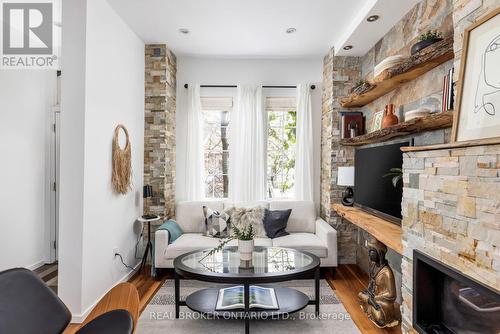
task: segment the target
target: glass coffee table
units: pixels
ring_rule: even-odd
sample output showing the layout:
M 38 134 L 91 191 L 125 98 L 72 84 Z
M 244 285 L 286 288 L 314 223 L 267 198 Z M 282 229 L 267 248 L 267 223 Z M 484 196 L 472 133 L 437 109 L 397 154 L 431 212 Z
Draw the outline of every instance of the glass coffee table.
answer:
M 245 323 L 245 333 L 249 333 L 250 319 L 273 319 L 283 317 L 303 309 L 308 305 L 315 305 L 315 313 L 319 313 L 320 258 L 310 253 L 287 248 L 271 247 L 256 247 L 252 255 L 252 261 L 241 261 L 237 247 L 228 247 L 223 250 L 212 255 L 207 256 L 210 250 L 195 251 L 179 256 L 174 260 L 175 276 L 175 308 L 176 318 L 179 318 L 180 306 L 186 306 L 193 311 L 198 312 L 211 318 L 222 319 L 243 319 Z M 188 296 L 185 301 L 180 300 L 180 279 L 190 279 L 232 285 L 242 285 L 244 289 L 244 309 L 217 311 L 216 306 L 220 288 L 210 288 L 197 291 Z M 272 310 L 264 309 L 250 309 L 249 293 L 250 285 L 276 283 L 298 279 L 310 279 L 314 278 L 315 297 L 311 301 L 308 296 L 301 292 L 287 287 L 273 286 L 278 304 L 279 309 Z

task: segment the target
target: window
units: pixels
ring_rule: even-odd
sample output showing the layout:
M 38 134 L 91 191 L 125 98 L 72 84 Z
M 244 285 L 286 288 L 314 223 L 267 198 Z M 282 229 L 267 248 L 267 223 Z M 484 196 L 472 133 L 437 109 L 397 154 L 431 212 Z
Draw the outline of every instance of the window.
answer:
M 296 130 L 296 111 L 295 98 L 278 98 L 268 97 L 266 100 L 266 109 L 268 117 L 267 159 L 267 186 L 269 198 L 289 198 L 293 197 L 295 166 Z
M 229 161 L 229 133 L 228 129 L 230 118 L 230 112 L 232 109 L 232 98 L 214 98 L 202 97 L 201 100 L 204 125 L 204 149 L 205 171 L 205 198 L 227 198 L 229 181 L 228 175 Z

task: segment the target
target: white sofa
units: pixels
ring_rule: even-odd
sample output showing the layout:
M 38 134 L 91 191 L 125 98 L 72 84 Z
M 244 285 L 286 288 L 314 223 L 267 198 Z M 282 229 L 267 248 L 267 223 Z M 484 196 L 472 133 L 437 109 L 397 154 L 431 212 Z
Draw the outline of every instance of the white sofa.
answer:
M 169 245 L 169 237 L 168 230 L 158 230 L 155 234 L 155 268 L 173 268 L 173 261 L 176 257 L 189 252 L 201 249 L 209 249 L 217 246 L 220 239 L 204 236 L 205 227 L 204 216 L 202 207 L 206 205 L 214 210 L 220 211 L 232 207 L 249 207 L 262 206 L 272 210 L 279 210 L 292 209 L 286 230 L 290 235 L 273 239 L 267 238 L 256 238 L 255 242 L 256 246 L 272 246 L 292 248 L 309 252 L 318 256 L 321 261 L 321 267 L 337 267 L 337 231 L 322 219 L 317 217 L 314 203 L 306 201 L 278 201 L 243 203 L 237 203 L 226 201 L 198 201 L 194 202 L 181 202 L 176 205 L 176 221 L 185 233 Z M 233 240 L 227 246 L 237 246 L 237 241 Z

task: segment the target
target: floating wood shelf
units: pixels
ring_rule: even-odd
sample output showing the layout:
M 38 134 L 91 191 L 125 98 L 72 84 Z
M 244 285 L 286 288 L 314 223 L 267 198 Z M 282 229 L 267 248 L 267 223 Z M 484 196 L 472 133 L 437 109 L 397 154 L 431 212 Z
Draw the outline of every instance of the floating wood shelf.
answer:
M 434 44 L 424 49 L 415 55 L 411 56 L 402 63 L 398 65 L 385 70 L 372 81 L 369 85 L 365 85 L 364 89 L 361 91 L 354 92 L 341 100 L 341 105 L 345 108 L 362 107 L 397 88 L 403 84 L 412 80 L 420 76 L 443 63 L 454 58 L 453 43 L 453 36 L 449 36 L 441 41 Z
M 358 208 L 354 207 L 347 207 L 340 204 L 333 204 L 332 206 L 333 210 L 337 212 L 337 214 L 348 221 L 364 230 L 373 236 L 378 240 L 401 255 L 403 254 L 402 235 L 402 228 L 389 221 L 380 218 Z
M 453 112 L 448 112 L 444 113 L 438 113 L 404 122 L 398 124 L 391 127 L 379 130 L 363 135 L 352 138 L 344 139 L 340 140 L 340 144 L 346 146 L 358 146 L 386 141 L 393 138 L 410 135 L 410 134 L 415 133 L 434 130 L 451 127 L 453 122 Z

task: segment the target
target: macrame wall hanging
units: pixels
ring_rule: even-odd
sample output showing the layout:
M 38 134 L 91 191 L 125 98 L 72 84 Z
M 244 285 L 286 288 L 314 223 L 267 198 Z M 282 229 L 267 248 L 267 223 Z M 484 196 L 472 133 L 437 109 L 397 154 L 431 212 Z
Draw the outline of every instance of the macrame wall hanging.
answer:
M 127 129 L 124 125 L 119 124 L 115 129 L 114 134 L 112 148 L 112 183 L 115 191 L 120 194 L 126 194 L 131 188 L 131 146 Z M 119 140 L 120 131 L 122 129 L 126 137 L 125 147 L 123 149 L 120 147 Z

